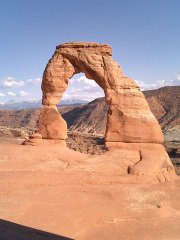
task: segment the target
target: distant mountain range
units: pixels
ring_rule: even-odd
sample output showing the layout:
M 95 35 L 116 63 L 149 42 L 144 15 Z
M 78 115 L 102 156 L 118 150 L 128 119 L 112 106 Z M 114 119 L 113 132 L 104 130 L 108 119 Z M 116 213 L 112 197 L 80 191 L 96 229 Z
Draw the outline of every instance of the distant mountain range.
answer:
M 169 87 L 164 87 L 154 90 L 145 91 L 143 92 L 152 112 L 160 124 L 163 130 L 172 128 L 176 126 L 180 126 L 180 86 L 167 86 Z M 63 113 L 63 117 L 66 121 L 68 125 L 69 130 L 73 131 L 77 131 L 81 132 L 88 133 L 104 134 L 106 125 L 107 117 L 107 111 L 108 107 L 107 106 L 104 98 L 99 98 L 85 105 L 76 107 L 76 108 L 70 110 Z
M 107 106 L 104 98 L 98 98 L 91 102 L 87 103 L 84 101 L 78 100 L 62 101 L 61 106 L 57 107 L 66 121 L 68 126 L 68 129 L 72 131 L 77 131 L 83 133 L 104 134 L 106 125 L 107 115 L 108 106 Z M 167 87 L 163 87 L 159 89 L 146 91 L 144 93 L 152 112 L 159 122 L 163 130 L 173 129 L 175 127 L 180 125 L 180 86 L 171 86 Z M 11 104 L 11 110 L 5 110 L 5 108 L 0 110 L 0 126 L 11 126 L 18 127 L 16 126 L 35 128 L 37 127 L 39 112 L 41 111 L 36 108 L 41 106 L 41 101 L 35 102 L 28 102 L 28 104 L 23 103 Z
M 41 100 L 35 100 L 19 101 L 11 100 L 5 103 L 4 104 L 0 103 L 0 109 L 13 110 L 13 109 L 16 110 L 30 108 L 28 109 L 35 108 L 39 108 L 41 105 Z
M 7 110 L 12 110 L 29 109 L 34 109 L 42 107 L 41 100 L 35 100 L 19 101 L 11 100 L 6 103 L 2 104 L 1 102 L 0 105 L 0 109 Z M 57 105 L 60 106 L 75 106 L 85 104 L 89 103 L 88 102 L 83 100 L 77 99 L 70 99 L 68 100 L 61 100 L 61 102 Z

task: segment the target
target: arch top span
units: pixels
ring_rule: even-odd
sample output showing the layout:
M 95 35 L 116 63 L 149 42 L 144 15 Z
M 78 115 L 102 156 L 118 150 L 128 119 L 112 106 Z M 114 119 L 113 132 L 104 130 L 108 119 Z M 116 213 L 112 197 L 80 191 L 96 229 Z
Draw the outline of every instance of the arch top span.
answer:
M 92 51 L 94 50 L 92 49 L 98 49 L 99 52 L 104 53 L 110 56 L 112 56 L 112 49 L 109 45 L 105 44 L 101 44 L 93 42 L 68 42 L 70 43 L 66 43 L 56 46 L 56 50 L 64 48 L 71 48 L 76 49 L 87 48 Z

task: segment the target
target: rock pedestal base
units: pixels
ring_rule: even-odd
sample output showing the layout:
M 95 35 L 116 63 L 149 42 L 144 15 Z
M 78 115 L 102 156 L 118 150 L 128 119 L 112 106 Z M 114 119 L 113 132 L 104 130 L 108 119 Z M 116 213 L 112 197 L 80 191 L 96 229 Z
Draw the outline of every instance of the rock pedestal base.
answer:
M 128 173 L 131 174 L 139 176 L 143 175 L 150 176 L 153 178 L 157 178 L 160 182 L 171 181 L 175 179 L 176 177 L 174 167 L 163 145 L 159 144 L 145 143 L 133 143 L 113 142 L 106 142 L 106 147 L 109 151 L 116 148 L 116 149 L 120 149 L 127 150 L 127 155 L 129 150 L 136 152 L 137 152 L 136 157 L 139 156 L 136 163 L 128 166 Z

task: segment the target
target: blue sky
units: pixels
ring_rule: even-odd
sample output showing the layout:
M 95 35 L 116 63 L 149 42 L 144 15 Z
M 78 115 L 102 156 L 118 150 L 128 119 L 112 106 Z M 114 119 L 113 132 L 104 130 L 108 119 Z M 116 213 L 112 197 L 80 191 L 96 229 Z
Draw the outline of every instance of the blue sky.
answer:
M 45 66 L 55 50 L 55 46 L 65 42 L 76 41 L 90 41 L 109 44 L 113 49 L 113 58 L 118 61 L 125 75 L 129 76 L 138 81 L 142 89 L 146 89 L 160 87 L 166 85 L 179 85 L 180 79 L 180 0 L 174 0 L 75 0 L 0 0 L 0 45 L 1 49 L 0 56 L 0 102 L 5 102 L 14 99 L 18 100 L 29 99 L 36 99 L 41 98 L 41 91 L 40 87 L 41 79 Z M 70 82 L 68 90 L 65 94 L 65 98 L 74 98 L 78 97 L 90 100 L 103 94 L 101 90 L 91 81 L 87 81 L 83 75 L 76 75 Z M 89 89 L 91 89 L 92 94 L 88 95 Z

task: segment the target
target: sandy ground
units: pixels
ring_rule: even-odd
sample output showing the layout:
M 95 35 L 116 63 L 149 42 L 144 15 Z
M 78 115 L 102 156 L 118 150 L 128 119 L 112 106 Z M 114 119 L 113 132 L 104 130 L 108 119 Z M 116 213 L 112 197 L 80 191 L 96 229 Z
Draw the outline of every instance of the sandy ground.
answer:
M 16 142 L 9 142 L 0 140 L 0 240 L 45 240 L 62 239 L 121 240 L 151 240 L 176 240 L 180 239 L 180 182 L 178 178 L 174 183 L 169 182 L 151 185 L 143 183 L 142 179 L 137 179 L 133 176 L 119 174 L 118 169 L 119 163 L 114 155 L 115 163 L 108 161 L 108 156 L 105 163 L 100 161 L 100 157 L 96 158 L 85 155 L 54 144 L 46 144 L 43 146 L 23 146 Z M 132 182 L 128 180 L 132 178 Z

